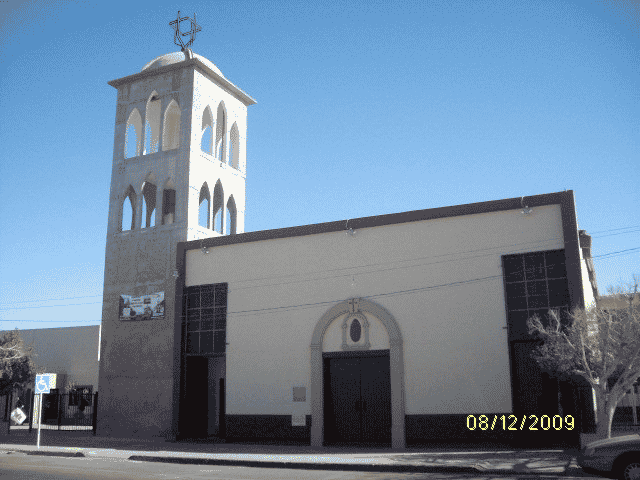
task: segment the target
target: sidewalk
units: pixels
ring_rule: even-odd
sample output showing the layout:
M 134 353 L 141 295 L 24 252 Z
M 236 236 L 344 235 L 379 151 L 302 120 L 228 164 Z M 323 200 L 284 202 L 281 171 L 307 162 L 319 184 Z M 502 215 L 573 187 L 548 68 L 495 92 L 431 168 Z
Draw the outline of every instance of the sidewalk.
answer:
M 78 456 L 93 458 L 106 457 L 141 461 L 274 468 L 291 468 L 323 470 L 418 473 L 437 472 L 443 473 L 498 474 L 552 474 L 580 476 L 584 472 L 575 464 L 576 450 L 524 450 L 495 447 L 485 448 L 443 444 L 420 447 L 409 447 L 405 450 L 322 447 L 186 442 L 147 441 L 138 439 L 114 439 L 70 432 L 43 431 L 41 435 L 41 446 L 39 451 L 36 446 L 36 434 L 22 434 L 0 435 L 0 456 L 20 452 L 33 455 Z

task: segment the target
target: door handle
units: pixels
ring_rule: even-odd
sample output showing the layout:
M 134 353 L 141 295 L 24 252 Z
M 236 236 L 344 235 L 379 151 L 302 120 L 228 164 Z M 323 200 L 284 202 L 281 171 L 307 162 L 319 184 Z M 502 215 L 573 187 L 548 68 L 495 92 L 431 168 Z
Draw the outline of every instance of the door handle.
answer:
M 366 401 L 362 401 L 362 411 L 365 412 L 366 412 Z

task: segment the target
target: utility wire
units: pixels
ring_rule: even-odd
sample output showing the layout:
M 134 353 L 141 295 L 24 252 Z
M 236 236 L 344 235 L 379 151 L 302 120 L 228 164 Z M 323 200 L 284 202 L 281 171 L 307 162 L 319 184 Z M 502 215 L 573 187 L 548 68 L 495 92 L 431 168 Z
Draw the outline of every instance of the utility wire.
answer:
M 329 270 L 326 272 L 345 270 L 350 270 L 350 273 L 305 279 L 299 279 L 286 282 L 254 285 L 243 287 L 236 287 L 229 291 L 229 293 L 236 291 L 252 288 L 280 286 L 295 283 L 300 283 L 304 281 L 314 281 L 368 274 L 401 269 L 412 268 L 416 268 L 421 266 L 439 264 L 454 261 L 460 261 L 495 255 L 495 253 L 486 253 L 486 254 L 456 259 L 452 259 L 416 264 L 358 272 L 352 271 L 363 266 L 358 266 Z M 74 304 L 50 305 L 45 305 L 29 307 L 11 308 L 2 308 L 0 311 L 15 310 L 22 310 L 40 308 L 51 308 L 100 304 L 102 301 L 93 302 Z M 592 257 L 601 259 L 610 258 L 617 256 L 630 254 L 640 250 L 640 246 L 635 248 L 628 249 Z M 437 255 L 436 257 L 455 255 L 460 253 Z M 368 266 L 381 265 L 385 263 L 371 264 L 364 265 L 364 267 Z M 508 246 L 499 246 L 497 247 L 492 247 L 489 249 L 504 248 Z M 254 281 L 255 280 L 245 280 L 237 283 L 242 283 Z M 414 261 L 412 260 L 401 260 L 397 262 Z M 477 251 L 490 250 L 488 249 L 478 249 Z M 523 242 L 526 243 L 540 243 L 538 242 Z M 421 257 L 425 259 L 430 257 Z M 385 262 L 389 264 L 394 262 Z M 540 242 L 546 242 L 547 240 Z M 291 277 L 291 275 L 286 276 Z
M 365 264 L 334 269 L 323 270 L 294 275 L 290 274 L 262 277 L 244 280 L 234 281 L 235 285 L 263 280 L 271 280 L 279 278 L 290 278 L 303 275 L 347 271 L 352 271 L 359 268 L 387 265 L 395 263 L 410 262 L 432 258 L 435 258 L 479 252 L 485 252 L 490 250 L 511 248 L 519 246 L 541 244 L 561 239 L 561 237 L 553 237 L 548 239 L 504 245 L 499 245 L 491 247 L 479 249 L 418 257 L 410 259 Z M 93 298 L 100 297 L 97 295 L 82 297 L 71 297 L 53 300 L 34 300 L 30 301 L 6 303 L 1 306 L 8 305 L 50 301 L 60 301 L 68 299 L 83 298 Z M 84 303 L 43 306 L 43 308 L 70 306 L 89 305 L 101 303 L 101 301 Z M 247 287 L 236 287 L 236 289 L 255 288 L 261 286 L 278 286 L 284 283 L 277 283 L 275 284 L 254 285 Z M 473 257 L 455 258 L 434 263 L 441 263 L 449 261 L 461 261 L 467 259 L 479 257 L 474 255 Z M 346 275 L 341 275 L 313 278 L 307 281 L 331 278 L 338 278 Z M 405 268 L 409 268 L 424 265 L 422 264 L 410 265 L 390 268 L 392 269 Z M 21 308 L 8 307 L 10 308 L 0 308 L 0 311 L 7 310 L 16 310 Z M 479 256 L 495 255 L 494 252 Z M 296 283 L 301 280 L 296 280 L 288 283 Z M 24 307 L 27 309 L 39 307 L 36 306 L 32 307 Z M 371 272 L 362 272 L 358 274 L 370 273 Z
M 537 244 L 558 240 L 561 237 L 553 237 L 548 239 L 530 242 L 524 242 L 508 245 L 502 245 L 481 249 L 472 250 L 464 252 L 456 252 L 432 256 L 418 257 L 413 259 L 401 260 L 356 266 L 313 272 L 314 273 L 334 272 L 348 270 L 351 272 L 341 275 L 334 275 L 312 278 L 304 280 L 295 280 L 274 284 L 273 283 L 258 285 L 254 285 L 243 287 L 235 287 L 233 291 L 253 288 L 284 285 L 304 281 L 313 281 L 367 274 L 400 269 L 410 268 L 447 262 L 468 260 L 481 257 L 495 255 L 495 252 L 468 257 L 449 259 L 445 260 L 380 269 L 372 270 L 361 272 L 353 272 L 353 270 L 364 267 L 406 262 L 420 260 L 430 258 L 434 258 L 499 249 L 502 249 L 524 245 Z M 21 310 L 39 308 L 51 308 L 100 304 L 102 301 L 85 303 L 56 305 L 43 305 L 39 306 L 15 308 L 16 307 L 0 308 L 0 311 L 13 310 Z M 594 258 L 610 258 L 617 256 L 631 254 L 640 249 L 640 247 L 633 248 L 591 257 Z M 263 278 L 244 280 L 236 283 L 246 283 L 258 280 L 278 278 L 279 277 L 263 277 Z M 98 295 L 93 296 L 77 297 L 68 297 L 71 298 L 94 298 Z M 292 278 L 295 275 L 282 275 L 281 278 L 286 277 Z M 15 303 L 32 303 L 28 301 Z M 502 254 L 508 254 L 512 252 L 502 252 Z M 44 300 L 47 301 L 56 301 L 54 300 Z
M 423 291 L 472 283 L 483 281 L 492 280 L 503 277 L 501 275 L 496 275 L 492 276 L 442 284 L 392 292 L 388 292 L 360 297 L 361 298 L 374 298 L 386 296 L 392 296 L 396 295 L 418 293 Z M 318 305 L 333 304 L 337 301 L 341 301 L 342 300 L 333 300 L 305 304 L 284 306 L 233 312 L 227 312 L 227 317 L 242 316 L 248 316 L 245 314 L 255 314 L 264 311 L 286 311 L 294 309 L 303 309 L 316 307 Z M 0 320 L 1 321 L 28 321 L 30 320 Z M 68 322 L 72 321 L 64 321 Z
M 612 256 L 619 256 L 619 254 L 629 254 L 636 251 L 640 250 L 640 247 L 636 247 L 634 248 L 628 249 L 615 252 L 609 252 L 609 253 L 596 256 L 590 258 L 598 258 Z M 624 252 L 631 252 L 629 253 L 622 253 Z
M 297 283 L 323 280 L 382 272 L 402 269 L 415 268 L 422 266 L 438 264 L 456 261 L 456 262 L 477 258 L 496 255 L 493 253 L 488 253 L 468 257 L 440 260 L 440 261 L 398 266 L 387 268 L 356 272 L 354 270 L 371 266 L 379 266 L 392 263 L 412 262 L 416 260 L 430 258 L 435 258 L 496 249 L 503 249 L 519 245 L 535 243 L 545 243 L 551 240 L 544 240 L 533 242 L 523 242 L 520 244 L 497 246 L 484 249 L 479 249 L 466 252 L 457 252 L 427 257 L 421 257 L 414 259 L 400 260 L 389 262 L 382 262 L 374 264 L 367 264 L 341 268 L 306 273 L 295 275 L 283 275 L 279 278 L 288 277 L 288 278 L 333 272 L 346 271 L 350 272 L 345 274 L 317 276 L 310 278 L 299 278 L 288 281 L 277 283 L 272 283 L 258 284 L 243 286 L 237 286 L 240 284 L 246 284 L 257 280 L 268 279 L 271 277 L 265 277 L 258 279 L 242 280 L 233 282 L 235 286 L 229 292 L 266 287 L 273 287 Z M 40 308 L 50 308 L 99 304 L 101 301 L 96 302 L 89 302 L 74 304 L 50 305 L 43 305 L 28 307 L 18 307 L 0 308 L 0 311 L 15 310 L 22 310 Z
M 318 273 L 345 270 L 351 270 L 355 268 L 361 268 L 367 266 L 385 265 L 390 263 L 405 262 L 430 258 L 435 258 L 443 256 L 447 256 L 464 254 L 510 247 L 521 245 L 544 243 L 548 241 L 557 240 L 562 238 L 560 235 L 549 239 L 530 242 L 524 242 L 508 245 L 501 245 L 484 249 L 471 250 L 463 252 L 455 252 L 433 256 L 419 257 L 412 259 L 384 262 L 373 264 L 369 264 L 352 267 L 347 267 L 339 269 L 333 269 L 315 272 Z M 638 228 L 638 230 L 634 230 L 627 232 L 622 232 L 611 234 L 616 235 L 630 233 L 634 233 L 640 230 L 640 225 L 635 226 L 623 227 L 613 229 L 603 230 L 595 233 L 590 236 L 605 237 L 610 235 L 596 235 L 594 234 L 621 230 L 625 230 Z M 67 297 L 55 299 L 41 299 L 36 301 L 42 302 L 70 300 L 70 299 L 93 298 L 102 297 L 102 293 L 98 295 L 79 296 L 73 297 Z M 241 282 L 249 282 L 261 280 L 272 280 L 276 278 L 292 277 L 292 275 L 283 275 L 279 276 L 273 276 L 244 280 Z M 23 301 L 0 304 L 0 306 L 22 304 L 36 302 L 33 300 L 29 301 Z M 91 303 L 60 305 L 61 306 L 71 306 L 96 304 L 102 302 L 89 302 Z M 612 253 L 591 257 L 596 258 L 613 254 L 618 252 L 610 252 Z M 460 259 L 453 259 L 450 261 L 460 261 Z M 0 308 L 1 311 L 6 309 Z M 36 308 L 34 307 L 26 307 L 29 308 Z M 12 310 L 15 308 L 8 308 Z

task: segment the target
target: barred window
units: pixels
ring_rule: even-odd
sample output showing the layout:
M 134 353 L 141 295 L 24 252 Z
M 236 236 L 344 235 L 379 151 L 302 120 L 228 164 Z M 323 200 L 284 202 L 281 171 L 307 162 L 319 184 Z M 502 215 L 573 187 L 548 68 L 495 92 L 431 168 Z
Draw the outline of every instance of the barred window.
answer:
M 545 323 L 549 309 L 559 309 L 563 321 L 567 320 L 570 301 L 568 284 L 565 263 L 565 254 L 564 250 L 549 251 L 503 256 L 503 265 L 505 280 L 506 298 L 509 320 L 512 326 L 526 329 L 526 320 L 537 314 Z
M 220 354 L 226 352 L 226 327 L 228 283 L 220 283 L 209 285 L 189 287 L 185 289 L 183 296 L 183 337 L 185 341 L 185 353 L 197 355 L 208 354 Z

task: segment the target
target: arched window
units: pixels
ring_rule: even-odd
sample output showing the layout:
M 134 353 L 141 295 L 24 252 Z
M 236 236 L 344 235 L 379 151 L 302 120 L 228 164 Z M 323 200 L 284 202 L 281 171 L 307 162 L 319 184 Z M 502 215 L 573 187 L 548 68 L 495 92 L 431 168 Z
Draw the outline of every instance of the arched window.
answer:
M 224 102 L 220 102 L 217 110 L 216 127 L 216 150 L 215 154 L 217 159 L 225 164 L 225 153 L 226 117 L 226 113 L 224 105 Z
M 129 116 L 126 126 L 125 136 L 124 158 L 130 158 L 140 155 L 142 134 L 142 119 L 138 110 L 134 109 Z
M 236 123 L 234 122 L 230 132 L 230 143 L 229 162 L 232 167 L 239 170 L 239 133 L 238 128 Z
M 157 189 L 154 184 L 149 182 L 145 182 L 142 192 L 143 197 L 142 216 L 143 228 L 147 228 L 155 226 L 155 217 L 156 197 Z
M 225 229 L 227 235 L 235 235 L 237 232 L 237 228 L 236 224 L 237 220 L 237 212 L 235 202 L 232 194 L 228 199 L 227 206 L 227 219 Z
M 203 114 L 202 123 L 202 130 L 201 149 L 202 151 L 211 155 L 213 147 L 213 120 L 210 108 L 207 106 Z
M 223 189 L 220 180 L 218 180 L 215 185 L 213 197 L 213 216 L 214 220 L 213 225 L 215 231 L 223 235 L 223 221 L 224 217 L 223 213 L 224 205 L 223 200 L 224 196 L 223 193 Z
M 201 188 L 200 193 L 199 204 L 199 208 L 198 225 L 206 228 L 210 228 L 210 193 L 206 181 Z
M 122 209 L 121 226 L 121 231 L 134 230 L 135 215 L 136 195 L 134 190 L 132 186 L 129 186 L 125 194 L 123 201 Z
M 161 104 L 160 99 L 155 90 L 150 97 L 146 105 L 145 128 L 145 139 L 143 155 L 154 153 L 158 151 L 159 144 Z
M 164 186 L 163 193 L 163 212 L 162 221 L 163 225 L 173 224 L 175 220 L 175 210 L 176 194 L 175 187 L 172 181 L 168 179 Z
M 179 148 L 180 138 L 180 124 L 181 112 L 176 100 L 171 100 L 165 111 L 163 125 L 162 150 L 165 151 Z

